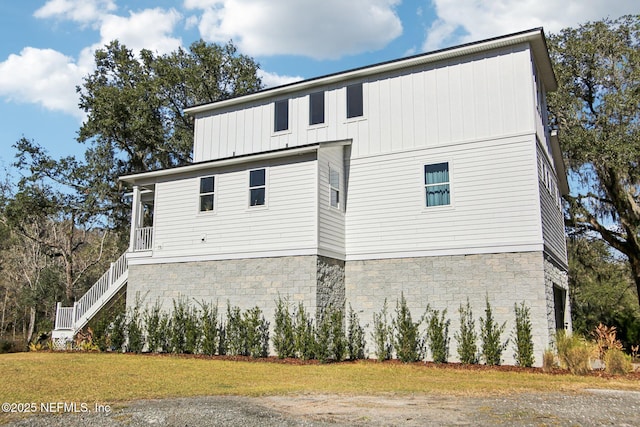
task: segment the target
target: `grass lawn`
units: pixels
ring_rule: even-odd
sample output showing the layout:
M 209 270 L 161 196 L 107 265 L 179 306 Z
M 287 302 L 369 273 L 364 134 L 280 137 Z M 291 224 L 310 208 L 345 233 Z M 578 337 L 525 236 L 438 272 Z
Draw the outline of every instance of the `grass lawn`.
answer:
M 636 378 L 604 378 L 593 376 L 552 375 L 533 372 L 507 372 L 491 369 L 473 370 L 393 363 L 362 362 L 319 365 L 300 365 L 217 360 L 202 358 L 102 353 L 60 353 L 39 352 L 0 355 L 0 402 L 48 402 L 75 401 L 111 403 L 137 399 L 213 395 L 237 395 L 252 396 L 297 393 L 376 394 L 434 393 L 456 395 L 508 394 L 526 392 L 578 391 L 585 388 L 606 388 L 640 391 L 640 381 Z

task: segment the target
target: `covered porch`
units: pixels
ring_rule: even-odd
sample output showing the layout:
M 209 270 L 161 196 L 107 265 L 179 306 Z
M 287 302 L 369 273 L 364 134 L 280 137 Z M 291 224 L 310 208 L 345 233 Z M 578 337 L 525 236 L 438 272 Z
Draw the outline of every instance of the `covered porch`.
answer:
M 141 186 L 134 185 L 131 193 L 126 194 L 132 198 L 131 224 L 130 237 L 129 252 L 141 253 L 142 252 L 149 252 L 153 250 L 154 220 L 154 206 L 155 184 Z

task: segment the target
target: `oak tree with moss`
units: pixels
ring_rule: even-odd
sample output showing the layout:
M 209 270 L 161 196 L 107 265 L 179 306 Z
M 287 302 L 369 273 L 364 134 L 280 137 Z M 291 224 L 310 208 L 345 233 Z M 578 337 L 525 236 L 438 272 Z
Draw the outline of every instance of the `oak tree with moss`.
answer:
M 640 291 L 640 15 L 626 15 L 614 20 L 608 19 L 586 23 L 576 28 L 567 28 L 549 36 L 549 48 L 558 84 L 558 90 L 550 94 L 548 101 L 552 125 L 558 128 L 562 148 L 573 182 L 580 184 L 573 186 L 571 195 L 565 197 L 568 207 L 565 220 L 570 232 L 598 235 L 611 247 L 626 256 L 637 288 Z

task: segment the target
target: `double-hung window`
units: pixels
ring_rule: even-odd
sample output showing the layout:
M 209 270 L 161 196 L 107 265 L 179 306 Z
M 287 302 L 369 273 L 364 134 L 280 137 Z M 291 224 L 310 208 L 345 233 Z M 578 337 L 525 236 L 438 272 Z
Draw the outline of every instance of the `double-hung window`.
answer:
M 359 117 L 363 116 L 363 87 L 362 83 L 359 83 L 347 86 L 346 91 L 346 96 L 347 118 L 352 118 Z
M 275 101 L 274 106 L 274 132 L 278 132 L 288 130 L 289 102 L 288 99 L 283 100 Z
M 266 169 L 258 169 L 249 171 L 249 206 L 261 206 L 265 205 L 266 197 Z
M 424 165 L 424 175 L 425 197 L 427 207 L 450 205 L 450 189 L 449 166 L 449 162 L 445 162 L 441 163 Z
M 330 205 L 335 208 L 340 208 L 340 174 L 338 170 L 330 167 L 329 170 L 330 197 Z
M 209 176 L 200 178 L 199 205 L 199 211 L 201 212 L 214 211 L 215 193 L 215 176 Z
M 325 96 L 324 92 L 316 92 L 309 95 L 309 125 L 314 125 L 321 124 L 325 122 Z

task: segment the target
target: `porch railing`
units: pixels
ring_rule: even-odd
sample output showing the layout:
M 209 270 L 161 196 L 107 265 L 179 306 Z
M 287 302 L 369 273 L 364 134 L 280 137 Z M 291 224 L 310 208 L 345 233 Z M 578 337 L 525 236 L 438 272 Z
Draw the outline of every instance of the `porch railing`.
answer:
M 146 251 L 152 249 L 153 241 L 153 227 L 144 227 L 135 229 L 134 251 Z
M 74 307 L 62 307 L 59 301 L 56 308 L 55 329 L 61 330 L 65 329 L 71 330 L 73 326 Z

